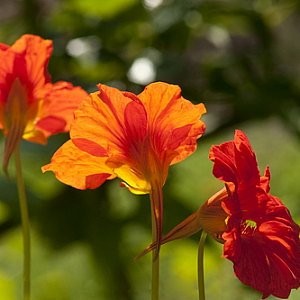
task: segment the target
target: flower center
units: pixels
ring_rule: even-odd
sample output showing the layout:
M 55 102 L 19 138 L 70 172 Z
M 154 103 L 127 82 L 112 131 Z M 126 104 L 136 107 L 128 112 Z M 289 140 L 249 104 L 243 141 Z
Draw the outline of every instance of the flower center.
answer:
M 253 220 L 246 220 L 241 223 L 241 231 L 243 235 L 251 236 L 254 235 L 255 232 L 257 227 L 257 223 Z

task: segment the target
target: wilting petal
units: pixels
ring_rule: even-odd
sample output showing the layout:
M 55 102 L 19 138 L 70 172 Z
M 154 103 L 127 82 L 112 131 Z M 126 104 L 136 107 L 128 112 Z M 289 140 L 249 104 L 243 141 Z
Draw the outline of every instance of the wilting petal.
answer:
M 43 172 L 48 171 L 53 171 L 56 177 L 62 182 L 78 189 L 93 189 L 98 187 L 108 179 L 112 179 L 116 177 L 111 173 L 111 169 L 107 167 L 105 163 L 106 157 L 102 157 L 91 155 L 86 152 L 82 151 L 74 145 L 71 140 L 66 142 L 63 146 L 59 148 L 53 156 L 50 164 L 46 165 L 42 168 Z

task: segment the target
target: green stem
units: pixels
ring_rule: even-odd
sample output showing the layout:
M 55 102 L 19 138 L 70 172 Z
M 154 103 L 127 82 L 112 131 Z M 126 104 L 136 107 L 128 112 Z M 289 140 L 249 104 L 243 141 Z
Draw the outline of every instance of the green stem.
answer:
M 20 154 L 20 148 L 18 143 L 15 149 L 14 153 L 15 159 L 16 177 L 20 208 L 22 228 L 23 244 L 23 300 L 30 300 L 30 259 L 31 261 L 30 254 L 30 227 L 28 210 L 27 201 L 23 176 L 22 171 L 21 161 Z
M 159 252 L 153 251 L 152 254 L 152 298 L 150 299 L 154 300 L 158 300 L 159 298 Z
M 207 234 L 207 233 L 202 230 L 201 232 L 199 244 L 198 249 L 198 286 L 199 300 L 205 300 L 205 295 L 204 276 L 204 249 L 205 241 Z
M 150 194 L 151 207 L 152 225 L 152 239 L 153 243 L 156 243 L 156 248 L 152 252 L 152 300 L 159 300 L 159 268 L 160 262 L 159 264 L 160 249 L 162 230 L 162 225 L 163 203 L 162 187 L 158 184 L 154 184 Z

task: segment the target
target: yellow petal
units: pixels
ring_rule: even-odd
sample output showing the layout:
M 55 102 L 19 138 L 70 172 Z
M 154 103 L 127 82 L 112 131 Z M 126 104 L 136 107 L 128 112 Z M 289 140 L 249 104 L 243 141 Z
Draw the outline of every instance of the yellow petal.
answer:
M 123 184 L 126 187 L 133 193 L 136 194 L 147 194 L 150 192 L 151 188 L 150 183 L 144 179 L 140 176 L 133 170 L 128 165 L 124 165 L 120 167 L 115 169 L 114 170 L 115 174 L 120 178 L 125 181 Z

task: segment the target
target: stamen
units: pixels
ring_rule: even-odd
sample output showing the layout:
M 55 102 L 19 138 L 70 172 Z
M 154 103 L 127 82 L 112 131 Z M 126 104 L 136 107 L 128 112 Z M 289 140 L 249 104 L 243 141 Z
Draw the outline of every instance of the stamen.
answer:
M 247 235 L 253 235 L 255 232 L 257 227 L 257 223 L 253 220 L 245 220 L 245 221 L 241 223 L 241 230 L 242 234 Z

